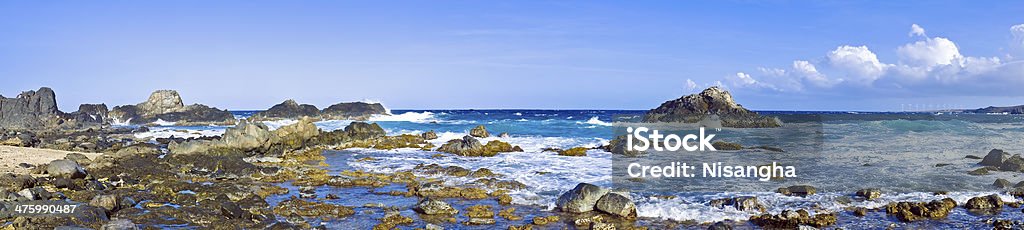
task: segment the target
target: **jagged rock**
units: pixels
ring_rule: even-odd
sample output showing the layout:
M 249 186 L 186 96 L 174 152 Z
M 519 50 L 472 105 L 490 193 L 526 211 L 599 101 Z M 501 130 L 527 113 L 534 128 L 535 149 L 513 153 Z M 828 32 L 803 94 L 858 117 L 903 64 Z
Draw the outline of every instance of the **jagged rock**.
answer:
M 737 197 L 718 199 L 710 201 L 709 204 L 710 206 L 719 208 L 732 207 L 740 211 L 749 212 L 764 212 L 767 208 L 762 204 L 761 204 L 757 198 L 752 196 L 745 196 L 741 197 Z
M 777 215 L 765 214 L 757 216 L 752 216 L 749 220 L 756 225 L 767 228 L 776 229 L 796 229 L 804 225 L 816 227 L 824 227 L 834 224 L 837 220 L 836 214 L 832 213 L 819 214 L 812 216 L 805 210 L 786 210 Z
M 273 106 L 267 110 L 257 113 L 252 116 L 254 120 L 265 120 L 288 119 L 297 119 L 305 117 L 321 118 L 320 110 L 313 105 L 307 104 L 299 104 L 295 101 L 290 99 Z
M 556 204 L 559 210 L 572 213 L 582 213 L 592 211 L 600 198 L 609 193 L 609 190 L 602 188 L 598 186 L 586 183 L 580 183 L 573 189 L 563 194 L 557 199 Z
M 730 93 L 716 86 L 703 90 L 701 93 L 689 95 L 673 100 L 665 102 L 657 108 L 648 111 L 644 116 L 643 122 L 675 122 L 696 123 L 701 122 L 711 117 L 710 115 L 718 115 L 722 127 L 752 128 L 781 127 L 781 121 L 774 117 L 769 117 L 761 116 L 754 112 L 750 111 L 735 103 Z
M 622 217 L 631 218 L 635 218 L 637 214 L 636 211 L 636 206 L 629 194 L 626 192 L 610 192 L 599 198 L 595 206 L 596 209 L 604 212 Z
M 953 199 L 947 198 L 940 200 L 934 200 L 930 202 L 903 202 L 891 203 L 885 207 L 888 215 L 894 216 L 901 221 L 908 222 L 929 219 L 942 219 L 946 218 L 951 210 L 957 206 L 956 202 Z
M 320 131 L 313 123 L 312 119 L 303 119 L 296 123 L 281 127 L 273 131 L 260 122 L 249 122 L 242 120 L 234 127 L 227 129 L 221 139 L 211 140 L 193 140 L 180 143 L 174 142 L 169 143 L 168 150 L 175 154 L 184 154 L 207 153 L 222 151 L 237 151 L 246 152 L 264 150 L 268 149 L 274 146 L 278 146 L 290 149 L 295 149 L 306 145 L 308 141 L 319 135 Z
M 69 114 L 73 119 L 80 123 L 103 123 L 108 121 L 107 114 L 108 116 L 108 107 L 104 104 L 80 104 L 78 111 Z
M 144 102 L 134 105 L 124 105 L 115 107 L 107 114 L 113 123 L 124 123 L 146 125 L 156 124 L 159 122 L 166 122 L 173 123 L 177 125 L 209 125 L 213 124 L 220 125 L 233 124 L 235 120 L 234 116 L 226 110 L 222 110 L 199 104 L 185 106 L 177 92 L 172 90 L 157 90 L 151 94 L 149 98 Z
M 999 168 L 1000 171 L 1004 171 L 1019 172 L 1024 171 L 1024 158 L 1020 154 L 1016 154 L 1004 160 Z
M 426 198 L 413 207 L 413 210 L 419 213 L 429 215 L 454 215 L 460 212 L 449 205 L 449 204 L 443 201 L 429 198 Z
M 866 189 L 862 189 L 857 191 L 856 194 L 857 196 L 865 198 L 867 200 L 873 200 L 879 198 L 882 194 L 880 189 L 874 188 L 870 188 Z
M 59 120 L 62 113 L 58 110 L 54 91 L 48 87 L 43 87 L 35 91 L 27 91 L 23 92 L 14 98 L 6 98 L 0 95 L 0 127 L 13 130 L 20 130 L 39 129 L 58 126 Z
M 56 177 L 66 177 L 72 179 L 85 178 L 86 172 L 79 164 L 73 161 L 69 160 L 60 159 L 51 161 L 47 166 L 46 170 L 49 175 Z
M 486 127 L 482 125 L 479 125 L 470 130 L 469 134 L 474 137 L 483 138 L 489 137 L 490 135 L 486 129 Z
M 460 139 L 454 139 L 447 142 L 437 149 L 437 151 L 455 154 L 461 156 L 493 156 L 500 152 L 514 152 L 516 148 L 507 143 L 496 140 L 492 140 L 485 145 L 480 144 L 478 140 L 468 135 Z
M 994 183 L 993 184 L 994 187 L 999 188 L 1010 188 L 1012 183 L 1005 179 L 1003 179 L 999 178 L 1001 179 L 996 179 Z
M 349 102 L 345 103 L 340 103 L 329 106 L 321 111 L 321 115 L 324 119 L 339 120 L 367 120 L 373 115 L 387 115 L 388 111 L 381 104 L 377 103 L 353 102 Z
M 438 136 L 436 132 L 432 130 L 430 130 L 430 131 L 422 133 L 421 136 L 423 139 L 428 140 L 433 140 L 438 138 Z
M 1003 151 L 999 149 L 992 149 L 982 160 L 979 164 L 985 166 L 989 166 L 1000 167 L 1006 159 L 1007 160 L 1010 156 L 1010 154 Z
M 1003 204 L 1002 200 L 998 195 L 994 194 L 991 195 L 971 198 L 964 204 L 964 208 L 969 209 L 998 209 L 1002 208 Z

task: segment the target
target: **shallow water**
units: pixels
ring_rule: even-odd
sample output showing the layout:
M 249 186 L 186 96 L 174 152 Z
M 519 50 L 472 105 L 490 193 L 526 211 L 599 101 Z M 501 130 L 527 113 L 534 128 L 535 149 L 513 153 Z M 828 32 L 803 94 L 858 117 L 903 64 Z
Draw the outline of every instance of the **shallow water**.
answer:
M 471 169 L 486 168 L 527 185 L 527 189 L 512 192 L 513 201 L 527 222 L 529 214 L 551 209 L 558 195 L 582 182 L 632 189 L 642 223 L 654 223 L 663 220 L 686 223 L 680 228 L 707 228 L 698 224 L 726 220 L 745 220 L 754 214 L 729 208 L 719 209 L 706 205 L 712 199 L 755 194 L 772 214 L 788 209 L 808 209 L 812 211 L 840 211 L 838 227 L 853 228 L 884 228 L 893 224 L 901 228 L 978 228 L 991 226 L 984 222 L 991 218 L 1024 219 L 1021 209 L 1007 208 L 995 216 L 977 215 L 957 207 L 946 220 L 901 223 L 876 210 L 865 217 L 855 217 L 843 210 L 852 207 L 880 208 L 892 201 L 924 201 L 952 197 L 961 204 L 971 197 L 1002 192 L 990 186 L 995 179 L 1003 178 L 1015 183 L 1024 179 L 1020 173 L 997 172 L 984 176 L 970 176 L 966 172 L 975 169 L 979 160 L 965 159 L 966 155 L 984 156 L 991 148 L 999 148 L 1011 153 L 1024 153 L 1024 121 L 1018 116 L 994 115 L 970 115 L 810 113 L 768 112 L 784 119 L 785 127 L 776 129 L 725 129 L 717 133 L 719 138 L 748 146 L 767 145 L 784 149 L 784 154 L 758 150 L 741 150 L 691 156 L 694 162 L 727 162 L 731 164 L 757 164 L 774 161 L 797 166 L 799 177 L 763 182 L 755 178 L 690 180 L 644 180 L 641 184 L 615 178 L 623 178 L 622 172 L 613 173 L 613 165 L 634 161 L 656 163 L 688 156 L 683 154 L 637 158 L 622 158 L 600 150 L 590 150 L 585 157 L 559 156 L 553 152 L 540 152 L 544 148 L 596 147 L 607 143 L 614 132 L 613 119 L 641 115 L 644 111 L 557 110 L 435 110 L 431 111 L 392 111 L 393 115 L 372 118 L 391 135 L 437 131 L 440 138 L 430 141 L 436 145 L 465 135 L 476 125 L 485 125 L 493 136 L 506 131 L 512 136 L 483 138 L 482 142 L 497 139 L 522 147 L 526 152 L 500 154 L 496 157 L 478 158 L 450 156 L 432 157 L 437 152 L 406 149 L 387 151 L 368 149 L 353 149 L 325 152 L 332 174 L 345 170 L 361 170 L 373 172 L 392 172 L 411 169 L 418 164 L 436 164 Z M 366 188 L 342 188 L 320 187 L 317 194 L 335 193 L 344 197 L 333 202 L 358 207 L 369 202 L 405 207 L 415 204 L 416 200 L 371 194 Z M 371 227 L 384 213 L 373 213 L 327 223 L 329 227 Z M 783 196 L 772 192 L 777 188 L 795 184 L 810 184 L 818 188 L 819 194 L 806 197 Z M 160 136 L 181 128 L 198 135 L 218 135 L 224 127 L 163 127 L 141 135 Z M 885 194 L 877 201 L 860 201 L 851 195 L 860 188 L 881 188 Z M 315 124 L 325 130 L 342 129 L 349 121 L 322 121 Z M 467 183 L 465 178 L 440 178 L 451 184 Z M 272 129 L 295 121 L 267 122 Z M 457 200 L 447 200 L 461 210 L 466 204 Z M 353 161 L 366 156 L 376 158 L 371 161 Z M 936 191 L 950 191 L 949 195 L 932 195 Z M 1017 201 L 1012 197 L 1003 195 L 1004 201 Z M 447 227 L 467 227 L 458 225 L 441 225 Z M 357 212 L 369 210 L 357 207 Z

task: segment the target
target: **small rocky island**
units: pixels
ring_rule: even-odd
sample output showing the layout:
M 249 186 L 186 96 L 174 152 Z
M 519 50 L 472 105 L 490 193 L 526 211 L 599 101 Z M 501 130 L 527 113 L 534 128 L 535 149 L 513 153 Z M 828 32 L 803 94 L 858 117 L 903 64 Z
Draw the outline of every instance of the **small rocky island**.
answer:
M 134 105 L 124 105 L 115 107 L 108 113 L 113 123 L 122 123 L 146 125 L 151 124 L 198 125 L 229 125 L 235 123 L 235 117 L 228 111 L 215 108 L 200 104 L 196 104 L 185 106 L 178 92 L 171 90 L 157 90 L 151 94 L 147 101 Z
M 744 108 L 739 104 L 734 101 L 732 95 L 728 92 L 716 86 L 705 89 L 699 93 L 685 96 L 662 103 L 659 107 L 648 111 L 643 118 L 643 122 L 672 122 L 697 123 L 712 118 L 712 115 L 716 115 L 720 121 L 723 127 L 742 128 L 766 128 L 779 127 L 783 124 L 778 118 L 763 116 Z
M 316 106 L 308 104 L 300 104 L 293 100 L 289 99 L 266 110 L 253 115 L 253 120 L 267 120 L 300 119 L 304 117 L 327 120 L 366 120 L 375 115 L 387 115 L 388 111 L 380 103 L 350 102 L 343 102 L 332 105 L 320 111 Z

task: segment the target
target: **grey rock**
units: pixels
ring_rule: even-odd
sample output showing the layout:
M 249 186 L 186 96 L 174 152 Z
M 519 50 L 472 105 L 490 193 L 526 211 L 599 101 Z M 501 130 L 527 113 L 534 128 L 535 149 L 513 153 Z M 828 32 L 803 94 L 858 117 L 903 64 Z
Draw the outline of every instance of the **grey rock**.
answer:
M 109 118 L 112 122 L 116 122 L 143 125 L 151 125 L 158 121 L 173 122 L 179 125 L 205 125 L 214 124 L 223 125 L 235 123 L 235 117 L 228 111 L 215 108 L 200 104 L 196 104 L 185 106 L 177 92 L 172 90 L 157 90 L 151 94 L 149 98 L 144 102 L 134 105 L 124 105 L 114 107 L 108 114 Z
M 596 209 L 604 212 L 622 217 L 631 218 L 637 217 L 636 206 L 627 192 L 609 192 L 600 198 L 597 202 L 595 206 Z
M 413 210 L 419 213 L 429 215 L 454 215 L 460 212 L 449 205 L 449 204 L 443 201 L 429 198 L 426 198 L 413 207 Z
M 992 149 L 982 160 L 979 164 L 985 166 L 989 166 L 1000 167 L 1003 163 L 1003 161 L 1007 160 L 1010 156 L 1010 154 L 1003 151 L 999 149 Z
M 89 205 L 103 208 L 110 212 L 116 212 L 122 208 L 121 200 L 115 195 L 111 194 L 107 194 L 105 195 L 102 194 L 94 196 L 89 202 Z
M 430 130 L 430 131 L 422 133 L 421 136 L 426 140 L 433 140 L 438 138 L 438 136 L 436 132 L 432 130 Z
M 609 193 L 609 190 L 602 188 L 598 186 L 586 183 L 580 183 L 573 189 L 563 194 L 557 199 L 556 204 L 559 210 L 572 213 L 582 213 L 592 211 L 600 198 Z
M 743 196 L 739 197 L 735 197 L 712 200 L 709 203 L 710 206 L 719 208 L 732 207 L 739 211 L 750 212 L 764 212 L 767 208 L 762 204 L 761 204 L 757 198 L 752 196 Z
M 1019 172 L 1024 171 L 1024 158 L 1022 158 L 1020 154 L 1016 154 L 1003 161 L 1001 165 L 1002 166 L 998 166 L 1000 171 L 1004 171 Z
M 1000 178 L 1001 179 L 996 179 L 994 183 L 993 184 L 994 187 L 999 188 L 1010 188 L 1011 186 L 1011 182 L 1008 181 L 1008 180 Z
M 139 230 L 138 226 L 129 220 L 127 219 L 114 219 L 101 226 L 100 230 Z
M 55 177 L 64 177 L 72 179 L 84 178 L 87 174 L 85 170 L 77 163 L 73 161 L 61 159 L 52 161 L 47 165 L 47 173 Z
M 58 110 L 56 100 L 55 94 L 51 88 L 43 87 L 35 91 L 27 91 L 23 92 L 14 98 L 6 98 L 0 95 L 0 127 L 13 130 L 21 130 L 38 129 L 50 127 L 54 127 L 58 124 L 59 116 L 63 114 Z
M 658 107 L 647 112 L 643 118 L 643 122 L 673 122 L 698 123 L 710 118 L 710 115 L 718 115 L 722 127 L 749 128 L 756 128 L 779 127 L 782 125 L 781 121 L 774 117 L 761 116 L 754 112 L 747 110 L 734 101 L 730 93 L 716 86 L 708 88 L 697 94 L 688 95 L 677 99 L 665 102 Z

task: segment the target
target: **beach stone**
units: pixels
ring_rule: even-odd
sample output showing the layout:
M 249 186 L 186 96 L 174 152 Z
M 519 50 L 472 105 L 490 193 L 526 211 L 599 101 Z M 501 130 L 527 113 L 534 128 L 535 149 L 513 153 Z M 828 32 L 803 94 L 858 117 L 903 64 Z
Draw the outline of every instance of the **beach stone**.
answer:
M 573 189 L 563 194 L 557 199 L 556 204 L 559 210 L 572 213 L 582 213 L 592 211 L 600 198 L 609 193 L 609 190 L 602 188 L 598 186 L 586 183 L 580 183 Z
M 139 229 L 136 224 L 135 224 L 131 221 L 127 219 L 114 219 L 101 226 L 100 230 L 137 230 Z
M 481 138 L 485 138 L 490 136 L 490 135 L 486 129 L 486 127 L 482 125 L 479 125 L 470 130 L 470 136 Z
M 77 163 L 73 161 L 61 159 L 52 161 L 48 164 L 46 170 L 49 175 L 56 177 L 66 177 L 72 179 L 85 178 L 86 174 L 85 170 Z
M 873 200 L 879 198 L 882 194 L 881 190 L 876 188 L 870 188 L 866 189 L 862 189 L 857 191 L 856 194 L 857 196 L 865 198 L 867 200 Z
M 108 194 L 110 195 L 101 195 L 103 194 L 94 196 L 89 202 L 89 205 L 100 207 L 105 209 L 109 212 L 113 212 L 117 211 L 122 207 L 120 201 L 116 195 Z
M 994 187 L 999 188 L 1010 188 L 1011 186 L 1011 182 L 1008 181 L 1008 180 L 1000 178 L 1001 179 L 996 179 L 994 183 L 993 184 Z
M 979 164 L 983 166 L 991 166 L 1000 167 L 1006 159 L 1007 160 L 1010 156 L 1010 154 L 1005 152 L 1000 149 L 992 149 L 982 160 Z
M 443 201 L 429 198 L 426 198 L 413 207 L 413 210 L 419 213 L 429 215 L 453 215 L 458 213 L 459 211 L 450 206 L 449 204 Z
M 10 180 L 10 185 L 14 190 L 18 190 L 35 187 L 37 183 L 37 180 L 33 177 L 29 175 L 18 175 L 11 179 Z
M 91 163 L 91 161 L 88 157 L 83 154 L 79 153 L 70 153 L 66 155 L 64 159 L 70 160 L 74 161 L 79 164 L 86 164 Z
M 627 192 L 609 192 L 600 198 L 597 202 L 595 207 L 596 209 L 604 212 L 622 217 L 631 218 L 635 218 L 637 214 L 636 210 L 636 206 Z
M 420 134 L 424 140 L 433 140 L 438 138 L 438 136 L 436 132 L 432 130 Z
M 1020 154 L 1016 154 L 1002 162 L 1002 165 L 998 167 L 1000 171 L 1004 171 L 1019 172 L 1024 171 L 1024 158 L 1023 156 L 1022 158 Z
M 40 187 L 36 187 L 34 188 L 28 188 L 20 190 L 20 191 L 16 194 L 28 200 L 47 200 L 51 198 L 51 194 L 46 190 Z
M 971 198 L 964 204 L 964 208 L 969 209 L 1000 209 L 1003 205 L 1001 198 L 995 194 L 991 195 Z

